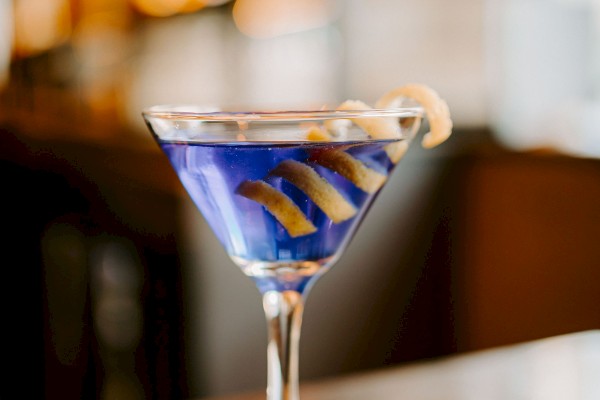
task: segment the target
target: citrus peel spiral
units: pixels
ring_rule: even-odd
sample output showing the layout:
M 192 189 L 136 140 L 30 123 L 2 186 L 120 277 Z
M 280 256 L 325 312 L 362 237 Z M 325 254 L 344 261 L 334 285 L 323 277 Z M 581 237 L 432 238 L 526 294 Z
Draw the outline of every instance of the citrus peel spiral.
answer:
M 236 193 L 260 204 L 265 207 L 286 230 L 291 237 L 296 237 L 308 235 L 317 231 L 316 227 L 308 220 L 297 205 L 286 195 L 263 181 L 260 180 L 256 181 L 244 181 L 236 188 Z
M 305 163 L 292 160 L 285 160 L 272 169 L 268 175 L 285 179 L 303 192 L 335 223 L 340 223 L 354 217 L 357 212 L 356 208 L 314 169 Z M 443 143 L 451 134 L 453 125 L 447 103 L 431 88 L 420 84 L 409 84 L 392 90 L 383 95 L 376 103 L 376 109 L 386 109 L 398 107 L 406 98 L 416 102 L 422 107 L 429 123 L 430 131 L 425 134 L 422 140 L 422 147 L 431 148 Z M 286 230 L 291 237 L 309 235 L 317 230 L 292 200 L 282 192 L 263 181 L 244 181 L 237 187 L 237 193 L 264 206 Z M 402 126 L 398 117 L 353 117 L 355 118 L 326 120 L 322 126 L 314 125 L 307 130 L 306 137 L 309 141 L 327 142 L 337 137 L 341 137 L 352 123 L 359 127 L 373 139 L 397 139 L 402 137 Z M 313 154 L 308 161 L 322 166 L 339 174 L 367 193 L 376 193 L 387 181 L 387 176 L 368 167 L 362 162 L 343 150 L 326 150 Z M 412 137 L 385 145 L 385 151 L 392 164 L 398 163 L 407 151 Z M 358 100 L 347 100 L 336 109 L 342 111 L 360 111 L 373 110 L 370 106 Z

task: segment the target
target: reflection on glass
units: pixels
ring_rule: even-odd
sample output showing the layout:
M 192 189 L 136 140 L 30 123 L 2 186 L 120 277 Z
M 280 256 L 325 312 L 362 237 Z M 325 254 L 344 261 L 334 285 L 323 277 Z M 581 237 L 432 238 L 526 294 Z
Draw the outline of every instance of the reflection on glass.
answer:
M 298 348 L 304 301 L 313 285 L 341 256 L 373 201 L 396 165 L 398 152 L 414 134 L 420 122 L 421 110 L 417 108 L 383 110 L 287 112 L 235 112 L 193 113 L 176 111 L 169 107 L 156 107 L 144 113 L 144 118 L 161 148 L 170 160 L 182 183 L 233 261 L 256 285 L 261 294 L 269 332 L 267 397 L 271 400 L 295 400 L 299 398 L 298 375 Z M 350 118 L 360 127 L 362 123 L 388 127 L 398 134 L 378 139 L 372 137 L 356 126 L 348 130 L 346 136 L 331 140 L 313 137 L 320 126 L 336 120 Z

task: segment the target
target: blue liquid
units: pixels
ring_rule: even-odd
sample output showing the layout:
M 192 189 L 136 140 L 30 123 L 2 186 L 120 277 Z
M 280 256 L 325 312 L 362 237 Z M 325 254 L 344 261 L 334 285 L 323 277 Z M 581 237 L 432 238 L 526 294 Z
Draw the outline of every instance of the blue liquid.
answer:
M 333 150 L 346 151 L 365 165 L 387 176 L 395 166 L 387 157 L 384 148 L 391 141 L 331 142 L 327 143 L 291 142 L 261 143 L 257 142 L 225 143 L 204 143 L 160 142 L 161 147 L 170 160 L 182 183 L 228 253 L 247 273 L 257 279 L 254 273 L 248 272 L 253 265 L 271 266 L 300 265 L 304 263 L 325 267 L 332 263 L 345 248 L 377 193 L 366 193 L 350 181 L 333 171 L 311 162 L 311 156 L 317 152 Z M 358 210 L 355 216 L 340 223 L 335 223 L 324 214 L 305 193 L 286 180 L 268 174 L 283 160 L 294 160 L 310 166 L 330 184 Z M 286 230 L 264 206 L 236 193 L 236 188 L 246 180 L 263 180 L 289 197 L 317 229 L 314 233 L 298 237 L 291 237 Z M 280 289 L 281 279 L 265 279 L 261 289 Z M 301 291 L 308 281 L 302 279 L 290 284 L 292 289 Z

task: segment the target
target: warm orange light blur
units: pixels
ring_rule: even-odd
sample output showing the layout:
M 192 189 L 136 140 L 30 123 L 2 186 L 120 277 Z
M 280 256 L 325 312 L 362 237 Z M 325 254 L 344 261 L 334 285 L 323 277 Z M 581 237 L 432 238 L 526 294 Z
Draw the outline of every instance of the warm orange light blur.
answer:
M 129 43 L 126 30 L 128 21 L 126 17 L 118 13 L 104 12 L 101 12 L 88 15 L 81 19 L 74 31 L 72 40 L 76 55 L 80 58 L 87 58 L 92 59 L 96 68 L 103 66 L 108 66 L 116 64 L 126 58 L 127 47 Z
M 222 5 L 232 0 L 205 0 L 204 2 L 206 6 L 214 7 Z
M 327 0 L 236 0 L 233 10 L 233 18 L 239 30 L 250 37 L 259 38 L 267 38 L 310 29 L 326 25 L 334 18 L 335 2 Z
M 139 11 L 147 15 L 157 17 L 165 17 L 174 15 L 183 10 L 188 5 L 188 0 L 131 0 L 134 7 Z
M 57 46 L 63 43 L 67 40 L 71 30 L 71 12 L 68 0 L 19 0 L 14 3 L 14 14 L 15 32 L 14 43 L 15 53 L 19 56 L 26 56 L 36 54 L 47 50 Z
M 166 17 L 182 13 L 189 13 L 197 11 L 205 7 L 209 7 L 218 6 L 226 3 L 231 0 L 130 0 L 133 6 L 139 11 L 144 14 L 155 17 Z
M 207 5 L 207 1 L 201 0 L 187 0 L 187 1 L 182 7 L 179 11 L 181 13 L 189 13 L 197 11 L 203 8 Z

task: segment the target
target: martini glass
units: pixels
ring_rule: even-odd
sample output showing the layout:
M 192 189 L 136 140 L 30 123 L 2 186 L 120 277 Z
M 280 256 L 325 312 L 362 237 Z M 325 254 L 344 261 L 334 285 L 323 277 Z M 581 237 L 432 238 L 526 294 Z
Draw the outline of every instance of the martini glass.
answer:
M 387 109 L 256 112 L 207 112 L 192 107 L 172 106 L 156 106 L 142 113 L 146 123 L 161 148 L 168 158 L 190 196 L 235 264 L 254 281 L 263 298 L 263 304 L 268 326 L 268 375 L 267 396 L 269 400 L 299 400 L 298 347 L 304 302 L 312 286 L 340 257 L 372 203 L 384 185 L 402 153 L 420 125 L 422 110 L 417 107 Z M 395 136 L 376 140 L 358 127 L 384 121 L 394 124 Z

